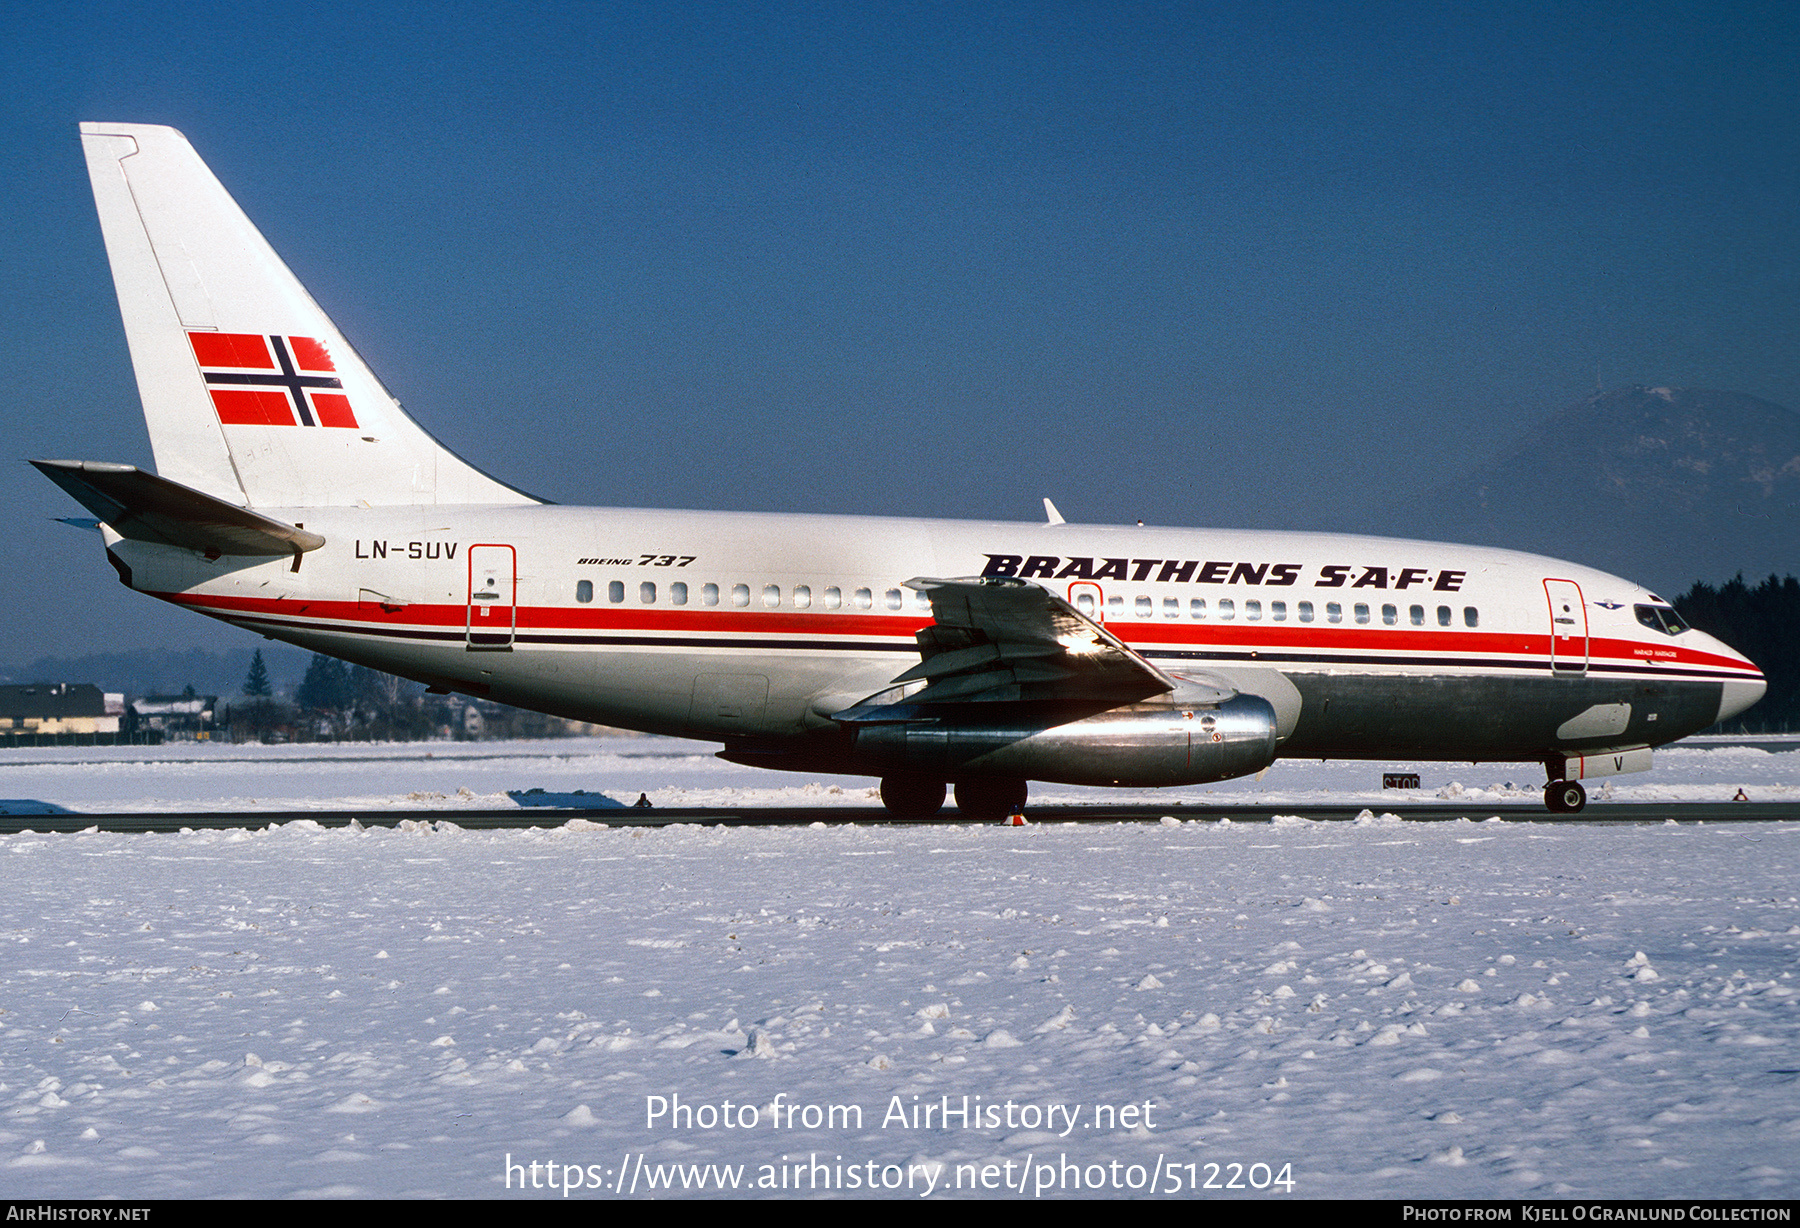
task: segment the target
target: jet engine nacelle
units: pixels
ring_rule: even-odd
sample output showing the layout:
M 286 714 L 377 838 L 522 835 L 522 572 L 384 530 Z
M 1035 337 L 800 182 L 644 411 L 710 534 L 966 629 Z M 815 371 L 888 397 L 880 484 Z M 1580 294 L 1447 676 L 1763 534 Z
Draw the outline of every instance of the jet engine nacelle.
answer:
M 1238 694 L 1215 705 L 1190 707 L 1146 703 L 1117 708 L 1066 723 L 1046 725 L 1027 716 L 992 719 L 984 723 L 956 719 L 867 725 L 856 730 L 856 757 L 873 763 L 879 773 L 916 773 L 948 778 L 963 776 L 1008 776 L 1040 781 L 1099 786 L 1154 787 L 1201 784 L 1259 772 L 1275 759 L 1278 720 L 1272 704 L 1257 695 Z

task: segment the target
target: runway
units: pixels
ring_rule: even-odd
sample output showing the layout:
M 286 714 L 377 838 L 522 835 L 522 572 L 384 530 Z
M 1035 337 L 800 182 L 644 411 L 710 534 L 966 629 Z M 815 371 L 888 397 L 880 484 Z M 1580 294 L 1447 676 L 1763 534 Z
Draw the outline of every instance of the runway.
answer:
M 70 813 L 0 814 L 0 834 L 105 832 L 134 833 L 250 829 L 307 821 L 323 827 L 397 827 L 404 823 L 446 822 L 470 830 L 551 828 L 576 820 L 616 827 L 663 827 L 679 825 L 753 827 L 860 824 L 890 826 L 968 825 L 985 821 L 965 819 L 951 806 L 930 820 L 896 820 L 879 806 L 745 807 L 586 810 L 537 808 L 389 810 L 385 809 L 85 814 Z M 1558 825 L 1681 823 L 1752 823 L 1800 820 L 1800 803 L 1646 802 L 1590 805 L 1577 816 L 1553 814 L 1537 804 L 1492 804 L 1396 803 L 1390 806 L 1112 805 L 1026 807 L 1027 823 L 1156 823 L 1165 817 L 1206 822 L 1267 823 L 1279 815 L 1329 822 L 1349 822 L 1367 810 L 1413 822 L 1485 821 L 1532 822 Z

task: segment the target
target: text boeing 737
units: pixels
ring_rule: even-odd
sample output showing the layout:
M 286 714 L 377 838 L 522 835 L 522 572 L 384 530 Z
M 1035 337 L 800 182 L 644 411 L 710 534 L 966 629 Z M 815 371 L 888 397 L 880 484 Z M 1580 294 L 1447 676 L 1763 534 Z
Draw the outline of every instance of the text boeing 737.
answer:
M 950 784 L 963 812 L 998 816 L 1024 804 L 1028 780 L 1133 787 L 1197 784 L 1258 772 L 1280 757 L 1532 761 L 1546 765 L 1551 810 L 1581 809 L 1582 779 L 1649 768 L 1653 748 L 1743 711 L 1764 693 L 1763 675 L 1739 653 L 1682 623 L 1666 602 L 1628 581 L 1567 562 L 1493 549 L 1343 535 L 1073 525 L 1001 523 L 577 508 L 546 505 L 477 471 L 437 443 L 404 413 L 177 132 L 153 125 L 83 124 L 83 142 L 158 471 L 81 460 L 33 462 L 100 520 L 108 557 L 128 587 L 271 637 L 450 690 L 589 721 L 724 743 L 724 758 L 773 768 L 879 776 L 885 805 L 904 817 L 936 813 Z

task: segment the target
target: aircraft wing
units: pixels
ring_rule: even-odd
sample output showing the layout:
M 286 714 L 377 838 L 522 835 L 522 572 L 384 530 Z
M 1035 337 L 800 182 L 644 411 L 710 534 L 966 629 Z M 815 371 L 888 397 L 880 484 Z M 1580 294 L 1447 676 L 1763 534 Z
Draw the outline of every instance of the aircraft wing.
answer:
M 1023 701 L 1104 701 L 1117 706 L 1175 690 L 1178 683 L 1058 596 L 1025 581 L 1010 578 L 914 579 L 905 584 L 928 595 L 935 623 L 916 632 L 922 661 L 894 679 L 894 687 L 835 715 L 836 720 L 858 722 L 912 719 L 924 704 Z
M 30 462 L 123 538 L 195 549 L 206 555 L 279 556 L 316 550 L 326 542 L 322 536 L 229 503 L 130 465 L 85 461 L 47 460 Z

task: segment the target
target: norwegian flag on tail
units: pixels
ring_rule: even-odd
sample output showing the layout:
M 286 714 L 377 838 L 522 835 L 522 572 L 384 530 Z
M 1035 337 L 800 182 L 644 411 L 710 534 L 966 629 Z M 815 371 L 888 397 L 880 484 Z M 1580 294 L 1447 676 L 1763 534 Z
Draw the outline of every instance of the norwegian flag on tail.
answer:
M 318 339 L 297 336 L 188 332 L 188 336 L 221 423 L 234 425 L 315 426 L 356 429 L 357 423 L 325 346 Z

